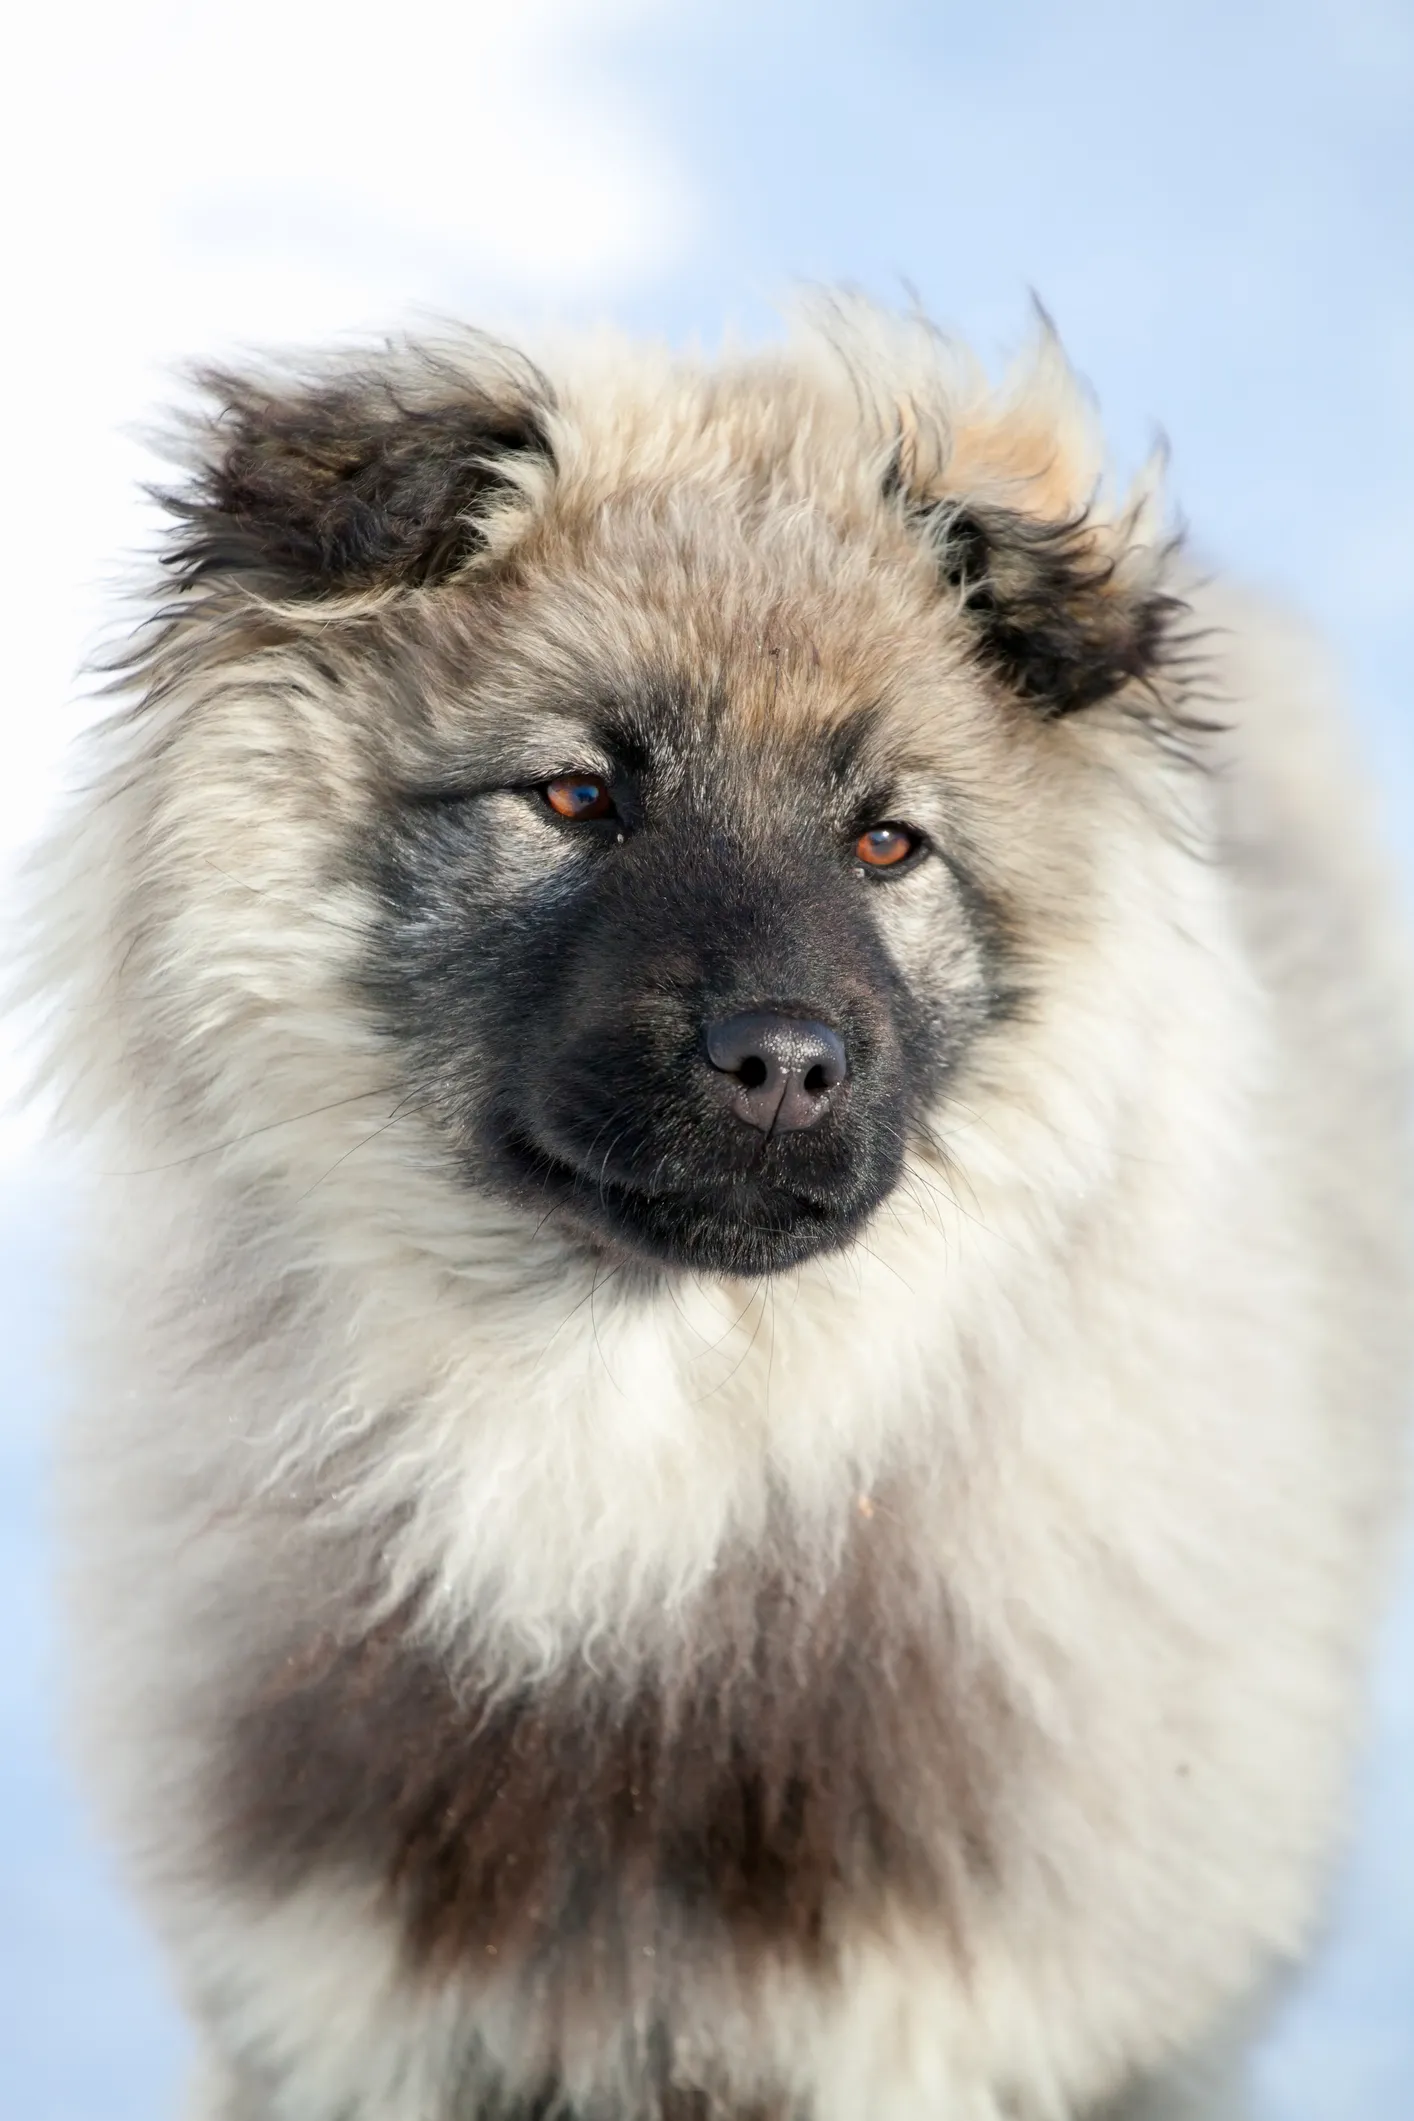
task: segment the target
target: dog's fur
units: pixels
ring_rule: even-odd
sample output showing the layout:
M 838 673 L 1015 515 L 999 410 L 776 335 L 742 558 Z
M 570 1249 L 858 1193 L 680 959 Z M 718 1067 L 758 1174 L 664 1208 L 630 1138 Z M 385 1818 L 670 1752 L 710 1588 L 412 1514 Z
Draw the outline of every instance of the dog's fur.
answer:
M 98 1141 L 82 1405 L 67 1452 L 89 1763 L 170 1950 L 209 2062 L 198 2111 L 221 2121 L 1025 2121 L 1230 2111 L 1224 2058 L 1313 1928 L 1336 1836 L 1394 1482 L 1403 1363 L 1403 1041 L 1386 888 L 1309 644 L 1192 575 L 1150 492 L 1109 500 L 1090 415 L 1049 335 L 999 389 L 923 326 L 837 305 L 785 350 L 711 367 L 601 346 L 555 381 L 477 337 L 279 374 L 213 377 L 188 431 L 168 577 L 126 659 L 130 703 L 101 729 L 90 788 L 47 852 L 42 957 L 67 1116 Z M 840 1026 L 855 1073 L 820 1128 L 766 1139 L 711 1105 L 701 1021 L 765 1001 Z M 562 825 L 535 790 L 574 770 L 622 791 L 611 827 Z M 922 836 L 898 875 L 867 872 L 850 850 L 880 820 Z

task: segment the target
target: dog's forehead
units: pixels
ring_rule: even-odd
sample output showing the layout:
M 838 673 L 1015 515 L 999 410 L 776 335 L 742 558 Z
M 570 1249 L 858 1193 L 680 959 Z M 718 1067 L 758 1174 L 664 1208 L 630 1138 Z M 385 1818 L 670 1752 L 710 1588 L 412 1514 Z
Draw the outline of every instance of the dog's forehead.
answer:
M 550 425 L 561 497 L 569 507 L 596 507 L 609 495 L 631 487 L 663 493 L 687 485 L 738 496 L 747 506 L 773 494 L 795 493 L 838 508 L 871 507 L 884 482 L 896 431 L 896 410 L 888 401 L 872 403 L 857 377 L 840 368 L 800 359 L 762 357 L 714 369 L 670 364 L 655 371 L 634 360 L 585 378 L 567 378 Z
M 836 780 L 866 778 L 919 746 L 920 708 L 975 685 L 965 630 L 947 608 L 926 558 L 880 508 L 852 531 L 830 512 L 793 497 L 747 503 L 740 490 L 690 475 L 646 493 L 630 485 L 602 497 L 591 516 L 552 509 L 524 557 L 517 648 L 537 674 L 527 693 L 585 721 L 611 744 L 661 766 L 728 757 L 768 771 L 805 765 Z

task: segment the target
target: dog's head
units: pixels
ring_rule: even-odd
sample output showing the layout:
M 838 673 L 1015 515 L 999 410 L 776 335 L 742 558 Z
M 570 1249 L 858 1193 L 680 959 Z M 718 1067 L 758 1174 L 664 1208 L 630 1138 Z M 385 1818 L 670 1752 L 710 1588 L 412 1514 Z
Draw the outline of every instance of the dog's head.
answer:
M 1146 525 L 1100 504 L 1093 439 L 1055 350 L 1047 345 L 1021 385 L 994 395 L 924 332 L 863 321 L 809 347 L 712 372 L 648 360 L 607 362 L 562 387 L 479 341 L 281 381 L 217 378 L 192 480 L 177 496 L 176 592 L 145 652 L 165 715 L 145 824 L 149 904 L 129 974 L 166 981 L 146 1023 L 207 1105 L 244 1038 L 273 1082 L 303 1052 L 322 1056 L 330 1108 L 378 1068 L 394 1124 L 456 1186 L 586 1245 L 660 1264 L 754 1276 L 849 1242 L 936 1140 L 937 1120 L 1029 1009 L 1047 919 L 1083 924 L 1097 861 L 1086 815 L 1096 764 L 1077 724 L 1175 726 L 1165 687 L 1175 605 Z M 316 1108 L 319 1064 L 311 1058 L 289 1096 Z M 159 869 L 167 915 L 151 914 Z

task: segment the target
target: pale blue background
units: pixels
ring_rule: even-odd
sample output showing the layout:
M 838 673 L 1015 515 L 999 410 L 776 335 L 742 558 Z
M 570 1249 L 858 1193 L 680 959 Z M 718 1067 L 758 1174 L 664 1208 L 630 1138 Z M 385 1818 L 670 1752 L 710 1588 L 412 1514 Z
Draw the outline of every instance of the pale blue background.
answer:
M 1023 331 L 1028 286 L 1045 299 L 1131 464 L 1161 421 L 1173 446 L 1173 486 L 1206 551 L 1316 615 L 1343 658 L 1405 882 L 1414 884 L 1414 747 L 1409 718 L 1414 552 L 1414 7 L 1383 0 L 1100 4 L 653 5 L 653 0 L 536 0 L 533 6 L 278 7 L 256 0 L 238 15 L 145 1 L 113 13 L 56 8 L 18 72 L 21 170 L 8 181 L 19 277 L 37 326 L 10 349 L 18 451 L 34 453 L 17 556 L 33 642 L 17 651 L 6 756 L 29 759 L 0 812 L 11 844 L 31 829 L 48 789 L 65 684 L 101 604 L 52 585 L 90 575 L 138 529 L 126 496 L 137 468 L 108 439 L 160 391 L 153 363 L 180 352 L 395 319 L 417 305 L 503 324 L 520 315 L 609 316 L 671 337 L 768 328 L 767 301 L 793 278 L 847 279 L 887 295 L 911 284 L 934 314 L 995 353 Z M 0 1674 L 0 2111 L 3 2121 L 155 2121 L 168 2111 L 182 2042 L 151 1956 L 80 1819 L 53 1747 L 44 1436 L 54 1402 L 65 1190 L 43 1154 L 19 1134 L 0 1172 L 0 1608 L 7 1618 Z M 1414 1588 L 1407 1588 L 1387 1635 L 1355 1846 L 1325 1957 L 1285 2011 L 1258 2067 L 1263 2121 L 1410 2121 L 1414 2114 Z

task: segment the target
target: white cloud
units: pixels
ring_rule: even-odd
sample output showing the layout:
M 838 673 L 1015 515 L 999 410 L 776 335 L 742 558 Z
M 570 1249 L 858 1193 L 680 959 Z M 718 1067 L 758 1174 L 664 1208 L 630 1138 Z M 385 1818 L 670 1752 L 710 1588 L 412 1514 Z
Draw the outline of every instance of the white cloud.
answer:
M 185 252 L 200 270 L 206 233 L 244 231 L 253 252 L 297 257 L 318 276 L 329 230 L 342 230 L 340 267 L 356 266 L 359 229 L 374 230 L 374 264 L 384 264 L 397 240 L 442 246 L 461 272 L 486 271 L 518 288 L 606 281 L 661 263 L 680 239 L 686 203 L 659 146 L 595 58 L 595 45 L 658 12 L 658 0 L 427 0 L 402 8 L 356 0 L 337 6 L 293 0 L 247 0 L 239 9 L 139 0 L 117 11 L 91 6 L 30 13 L 16 57 L 19 92 L 6 150 L 14 181 L 41 176 L 31 228 L 66 278 L 80 261 L 111 279 L 132 254 Z M 178 314 L 188 306 L 189 290 L 167 290 Z
M 411 232 L 518 285 L 596 283 L 662 261 L 680 226 L 681 204 L 638 124 L 574 47 L 585 29 L 621 28 L 645 7 L 566 5 L 563 0 L 535 0 L 533 5 L 412 8 L 406 15 L 367 4 L 340 11 L 335 35 L 317 10 L 295 13 L 275 0 L 259 0 L 238 16 L 202 10 L 183 76 L 221 80 L 220 102 L 236 130 L 241 180 L 218 158 L 192 189 L 196 202 L 243 202 L 257 244 L 299 249 L 312 235 L 317 249 L 331 231 L 378 230 L 384 253 L 399 232 Z

